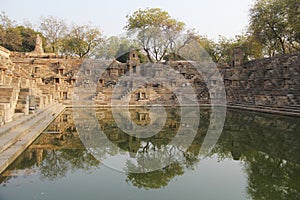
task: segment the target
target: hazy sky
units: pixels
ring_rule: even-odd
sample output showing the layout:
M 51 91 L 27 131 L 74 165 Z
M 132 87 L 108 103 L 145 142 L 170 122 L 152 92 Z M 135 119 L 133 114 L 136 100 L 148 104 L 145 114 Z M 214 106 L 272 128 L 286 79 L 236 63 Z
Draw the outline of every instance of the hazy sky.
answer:
M 40 17 L 52 15 L 64 19 L 69 23 L 73 22 L 78 24 L 91 23 L 98 26 L 106 35 L 118 35 L 124 33 L 123 28 L 126 22 L 126 15 L 132 13 L 139 8 L 158 7 L 169 12 L 171 16 L 184 22 L 190 28 L 195 28 L 201 35 L 205 35 L 213 39 L 217 39 L 219 35 L 231 37 L 242 32 L 247 26 L 249 18 L 249 7 L 253 4 L 253 0 L 104 0 L 53 0 L 0 0 L 0 11 L 4 11 L 10 18 L 19 22 L 27 20 L 35 24 L 39 22 Z

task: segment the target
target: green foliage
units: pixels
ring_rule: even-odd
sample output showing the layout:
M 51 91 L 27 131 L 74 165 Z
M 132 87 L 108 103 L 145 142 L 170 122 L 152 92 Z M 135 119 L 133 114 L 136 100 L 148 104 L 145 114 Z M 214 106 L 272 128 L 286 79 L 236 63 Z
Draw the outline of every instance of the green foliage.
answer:
M 138 49 L 139 45 L 134 41 L 124 37 L 112 36 L 107 39 L 105 39 L 98 45 L 96 51 L 95 49 L 96 58 L 108 59 L 112 59 L 116 58 L 121 62 L 126 62 L 128 57 L 128 53 L 129 51 L 134 49 Z M 141 59 L 145 59 L 142 57 L 141 55 Z
M 86 25 L 78 25 L 68 26 L 64 20 L 52 16 L 42 17 L 38 26 L 38 31 L 33 29 L 31 24 L 21 25 L 17 25 L 15 21 L 10 19 L 4 12 L 0 12 L 0 45 L 1 45 L 12 51 L 29 52 L 34 49 L 36 35 L 38 32 L 42 36 L 45 52 L 61 53 L 69 55 L 77 55 L 80 57 L 87 57 L 96 47 L 95 56 L 97 58 L 108 59 L 117 58 L 123 62 L 128 58 L 124 55 L 131 49 L 139 49 L 143 51 L 147 58 L 142 54 L 138 54 L 143 61 L 158 62 L 164 59 L 179 59 L 202 60 L 210 59 L 215 62 L 231 63 L 233 50 L 237 46 L 242 48 L 245 53 L 245 61 L 278 54 L 283 54 L 296 52 L 300 52 L 300 4 L 299 0 L 256 0 L 250 10 L 250 21 L 247 34 L 238 35 L 231 39 L 222 37 L 215 41 L 203 36 L 192 29 L 185 32 L 185 23 L 171 17 L 169 13 L 159 8 L 153 8 L 139 9 L 131 14 L 126 16 L 127 22 L 124 28 L 129 35 L 134 35 L 136 40 L 113 36 L 103 40 L 101 38 L 101 32 L 96 28 Z M 177 58 L 171 56 L 175 55 L 181 55 Z
M 6 14 L 6 13 L 2 11 L 0 14 L 0 26 L 4 28 L 5 29 L 9 28 L 14 27 L 15 21 L 11 20 Z
M 184 33 L 183 37 L 179 43 L 176 51 L 177 53 L 177 59 L 181 59 L 183 58 L 186 60 L 190 60 L 202 62 L 203 61 L 213 61 L 217 62 L 218 61 L 214 59 L 215 44 L 216 45 L 213 41 L 205 37 L 200 35 L 196 32 L 194 30 L 189 30 L 185 35 Z
M 297 0 L 285 0 L 286 9 L 287 13 L 287 20 L 289 23 L 290 29 L 289 27 L 289 32 L 291 37 L 290 41 L 294 42 L 295 43 L 299 45 L 296 48 L 294 45 L 294 49 L 295 47 L 299 52 L 300 34 L 300 19 L 299 21 L 300 15 L 300 2 Z
M 111 36 L 111 37 L 104 39 L 103 40 L 101 44 L 97 47 L 96 52 L 96 58 L 111 59 L 115 58 L 116 52 L 117 52 L 119 47 L 121 43 L 127 42 L 128 41 L 124 38 L 120 38 L 116 36 Z
M 138 43 L 146 53 L 147 57 L 150 62 L 161 61 L 166 54 L 171 50 L 176 40 L 183 30 L 185 25 L 183 22 L 177 20 L 172 18 L 167 12 L 159 8 L 149 8 L 144 10 L 140 9 L 136 11 L 131 15 L 127 15 L 127 24 L 124 29 L 130 34 L 136 34 Z
M 22 40 L 22 46 L 20 50 L 19 48 L 19 51 L 24 52 L 28 52 L 33 51 L 35 47 L 35 43 L 36 37 L 37 32 L 30 28 L 27 28 L 23 26 L 19 26 L 15 28 L 18 30 L 19 30 Z
M 78 55 L 80 58 L 87 57 L 95 48 L 101 41 L 101 33 L 99 29 L 94 27 L 92 27 L 89 25 L 81 25 L 83 26 L 77 25 L 73 25 L 73 26 L 70 32 L 62 41 L 62 52 L 69 55 Z
M 158 189 L 167 186 L 172 179 L 177 176 L 180 176 L 184 174 L 184 166 L 183 166 L 178 162 L 174 162 L 162 169 L 146 173 L 128 173 L 126 181 L 131 182 L 134 186 L 138 188 L 151 189 Z M 129 162 L 128 164 L 129 167 L 133 167 Z
M 34 50 L 35 45 L 35 41 L 37 32 L 31 28 L 30 27 L 20 26 L 15 26 L 15 25 L 14 21 L 10 19 L 2 12 L 2 14 L 0 14 L 0 22 L 1 20 L 0 29 L 0 45 L 12 51 L 23 52 L 29 52 L 33 50 Z
M 232 39 L 228 39 L 224 37 L 220 37 L 218 42 L 215 44 L 213 53 L 213 57 L 214 57 L 216 62 L 220 62 L 229 64 L 230 65 L 232 61 L 233 57 L 233 51 L 236 47 L 240 47 L 243 50 L 244 54 L 244 62 L 254 59 L 262 57 L 261 46 L 253 40 L 252 41 L 252 36 L 248 35 L 238 35 Z
M 299 36 L 300 34 L 300 25 L 299 20 L 300 14 L 299 12 L 300 8 L 300 4 L 298 0 L 257 0 L 254 5 L 250 10 L 250 22 L 249 31 L 258 42 L 262 44 L 265 55 L 272 56 L 276 54 L 284 54 L 289 53 L 300 50 Z
M 1 45 L 8 49 L 12 51 L 17 51 L 21 49 L 22 47 L 22 38 L 20 32 L 15 28 L 7 28 L 5 31 L 4 37 L 2 38 Z
M 118 49 L 115 54 L 115 56 L 117 59 L 118 60 L 121 62 L 126 62 L 128 57 L 128 52 L 133 49 L 135 48 L 132 44 L 131 46 L 129 42 L 125 42 L 127 43 L 122 43 L 120 44 Z
M 118 51 L 117 51 L 115 56 L 118 61 L 124 63 L 126 63 L 128 59 L 129 55 L 129 51 L 133 49 L 135 49 L 131 46 L 128 47 L 126 44 L 120 44 Z
M 56 18 L 52 16 L 47 16 L 49 17 L 43 17 L 41 18 L 41 22 L 39 28 L 41 32 L 47 39 L 47 44 L 50 48 L 52 53 L 57 53 L 61 44 L 62 39 L 65 37 L 68 28 L 64 20 Z
M 134 48 L 130 48 L 129 51 L 126 52 L 122 54 L 118 54 L 117 53 L 118 57 L 116 55 L 116 60 L 123 63 L 126 63 L 129 57 L 129 54 L 130 50 L 134 50 Z M 138 56 L 140 60 L 141 63 L 146 63 L 147 61 L 147 60 L 146 56 L 141 53 L 138 51 Z
M 199 34 L 194 32 L 193 34 L 189 33 L 185 36 L 184 43 L 180 44 L 179 48 L 177 50 L 178 53 L 176 55 L 188 60 L 201 61 L 212 61 L 218 63 L 226 63 L 230 65 L 233 57 L 233 52 L 234 48 L 239 47 L 245 52 L 244 61 L 246 61 L 262 57 L 261 46 L 253 39 L 251 35 L 238 35 L 234 38 L 230 39 L 220 36 L 218 41 L 216 42 L 204 36 L 199 35 Z
M 2 26 L 0 29 L 0 45 L 4 46 L 6 48 L 12 51 L 23 52 L 29 52 L 34 50 L 35 45 L 35 41 L 37 32 L 30 28 L 26 28 L 23 26 L 16 26 L 18 27 L 14 27 L 8 28 L 4 30 Z

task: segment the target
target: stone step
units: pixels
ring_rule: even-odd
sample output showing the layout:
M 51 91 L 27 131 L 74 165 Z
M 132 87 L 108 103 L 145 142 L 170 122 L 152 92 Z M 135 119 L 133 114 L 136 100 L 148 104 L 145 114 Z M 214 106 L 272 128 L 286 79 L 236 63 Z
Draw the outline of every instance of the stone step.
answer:
M 57 108 L 53 108 L 53 105 L 52 105 L 42 112 L 39 112 L 35 117 L 31 118 L 27 121 L 23 123 L 19 124 L 13 129 L 6 133 L 6 135 L 9 133 L 9 137 L 5 137 L 5 135 L 2 134 L 0 137 L 0 153 L 16 142 L 18 139 L 20 137 L 26 134 L 27 133 L 38 124 L 39 124 L 41 120 L 42 120 L 48 116 L 48 112 L 53 110 L 55 112 L 54 113 L 58 111 L 59 105 Z
M 104 106 L 109 105 L 110 102 L 104 103 L 100 102 L 102 103 L 96 101 L 95 104 L 102 106 L 100 105 Z
M 0 96 L 11 96 L 11 95 L 13 92 L 13 88 L 0 88 Z
M 64 109 L 64 106 L 61 104 L 52 104 L 47 111 L 44 112 L 37 117 L 30 121 L 29 121 L 25 124 L 21 125 L 19 129 L 22 129 L 27 130 L 25 134 L 22 130 L 21 130 L 15 142 L 16 143 L 13 143 L 5 149 L 0 152 L 0 173 L 1 173 L 27 148 L 42 132 Z M 16 132 L 17 129 L 13 131 Z
M 21 113 L 28 114 L 29 110 L 29 108 L 17 108 L 19 109 L 15 109 L 15 113 Z
M 252 105 L 248 105 L 243 103 L 241 104 L 229 104 L 229 105 L 234 107 L 237 106 L 243 108 L 257 109 L 262 110 L 260 111 L 267 110 L 276 112 L 280 112 L 291 113 L 300 113 L 300 106 L 286 106 L 282 107 L 270 106 L 262 106 Z
M 40 110 L 38 110 L 35 114 L 29 115 L 26 116 L 18 119 L 12 122 L 6 124 L 2 126 L 1 125 L 0 134 L 0 138 L 4 135 L 8 133 L 16 128 L 21 125 L 27 122 L 37 116 L 48 110 L 51 106 L 51 105 L 49 105 L 44 108 Z M 60 105 L 56 103 L 55 104 L 51 104 L 54 105 Z
M 12 97 L 10 96 L 0 96 L 0 103 L 10 103 L 12 101 Z

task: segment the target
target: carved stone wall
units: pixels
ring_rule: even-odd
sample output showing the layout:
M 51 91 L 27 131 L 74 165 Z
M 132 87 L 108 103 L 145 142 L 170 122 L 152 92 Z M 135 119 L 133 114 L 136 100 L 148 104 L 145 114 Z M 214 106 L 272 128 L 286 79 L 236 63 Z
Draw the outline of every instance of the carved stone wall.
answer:
M 226 90 L 228 103 L 234 105 L 254 106 L 261 107 L 269 107 L 273 109 L 290 110 L 300 110 L 300 54 L 293 54 L 291 55 L 283 55 L 271 58 L 267 58 L 253 61 L 246 63 L 241 66 L 221 69 L 224 79 Z

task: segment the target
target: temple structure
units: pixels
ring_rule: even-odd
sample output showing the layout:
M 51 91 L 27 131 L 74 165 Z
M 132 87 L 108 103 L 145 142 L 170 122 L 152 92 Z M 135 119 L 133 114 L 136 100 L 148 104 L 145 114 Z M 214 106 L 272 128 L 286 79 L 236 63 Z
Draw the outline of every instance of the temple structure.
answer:
M 0 125 L 7 123 L 21 115 L 26 115 L 53 102 L 59 102 L 71 105 L 75 87 L 81 89 L 82 93 L 76 95 L 94 101 L 94 105 L 103 106 L 110 106 L 112 100 L 122 105 L 125 101 L 132 105 L 149 105 L 158 103 L 170 106 L 180 105 L 173 88 L 179 88 L 184 89 L 192 86 L 200 105 L 210 105 L 214 94 L 219 89 L 215 86 L 216 91 L 208 90 L 207 82 L 195 68 L 196 62 L 183 60 L 152 64 L 148 63 L 141 63 L 136 50 L 129 52 L 127 62 L 123 63 L 116 60 L 99 62 L 92 59 L 84 61 L 78 58 L 71 58 L 43 52 L 41 37 L 37 35 L 35 51 L 26 53 L 12 52 L 0 46 Z M 235 48 L 231 66 L 220 64 L 217 69 L 220 73 L 223 79 L 226 92 L 227 105 L 232 107 L 279 112 L 287 114 L 300 114 L 300 64 L 300 54 L 283 55 L 248 62 L 244 62 L 244 54 L 241 48 Z M 177 77 L 171 77 L 168 71 L 162 70 L 168 67 L 177 72 Z M 94 84 L 95 89 L 93 93 L 83 93 Z M 208 81 L 212 86 L 218 82 L 211 77 Z M 164 81 L 160 83 L 151 82 L 151 77 Z M 147 76 L 148 83 L 142 83 Z
M 59 102 L 67 104 L 71 102 L 71 98 L 75 81 L 75 73 L 82 61 L 76 58 L 69 58 L 52 54 L 44 53 L 42 46 L 42 41 L 39 35 L 37 35 L 35 50 L 28 53 L 12 52 L 0 46 L 0 125 L 7 123 L 21 115 L 27 115 L 30 113 L 34 113 L 37 109 L 42 108 L 54 102 Z

